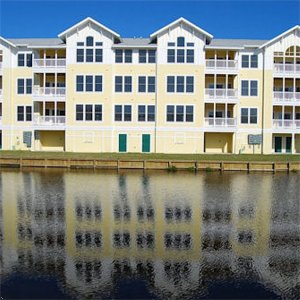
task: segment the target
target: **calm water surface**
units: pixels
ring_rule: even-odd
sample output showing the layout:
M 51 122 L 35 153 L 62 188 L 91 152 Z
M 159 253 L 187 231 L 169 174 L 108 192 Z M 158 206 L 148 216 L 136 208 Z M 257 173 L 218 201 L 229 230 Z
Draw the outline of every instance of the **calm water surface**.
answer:
M 300 174 L 232 173 L 204 173 L 130 172 L 98 171 L 31 170 L 23 171 L 3 170 L 0 174 L 0 214 L 1 236 L 0 257 L 1 295 L 2 299 L 39 298 L 55 299 L 116 298 L 190 299 L 209 298 L 247 298 L 298 299 L 300 292 Z

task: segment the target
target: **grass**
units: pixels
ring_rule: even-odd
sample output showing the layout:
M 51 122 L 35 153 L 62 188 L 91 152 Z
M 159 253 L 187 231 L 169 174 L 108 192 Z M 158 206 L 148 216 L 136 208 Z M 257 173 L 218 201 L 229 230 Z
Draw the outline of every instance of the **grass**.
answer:
M 24 158 L 61 159 L 59 158 L 68 159 L 92 159 L 115 160 L 175 160 L 220 161 L 290 161 L 300 161 L 300 155 L 282 154 L 271 155 L 251 154 L 180 154 L 142 153 L 85 153 L 63 152 L 42 152 L 20 151 L 12 151 L 0 150 L 0 158 Z

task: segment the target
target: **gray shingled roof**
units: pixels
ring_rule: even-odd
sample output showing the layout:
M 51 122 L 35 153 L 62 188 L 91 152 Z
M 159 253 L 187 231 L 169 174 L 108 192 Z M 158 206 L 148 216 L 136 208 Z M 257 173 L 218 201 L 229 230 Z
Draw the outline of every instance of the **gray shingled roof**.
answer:
M 207 46 L 212 47 L 238 47 L 251 46 L 255 46 L 257 47 L 263 44 L 269 40 L 261 40 L 243 39 L 212 39 L 211 43 Z
M 145 47 L 149 46 L 152 47 L 156 47 L 156 44 L 152 44 L 149 38 L 122 38 L 120 43 L 114 44 L 114 47 L 123 47 L 121 46 L 130 47 Z
M 19 39 L 6 39 L 15 45 L 19 45 L 38 46 L 42 46 L 40 47 L 49 46 L 61 46 L 65 45 L 63 41 L 61 39 L 57 38 L 23 38 Z

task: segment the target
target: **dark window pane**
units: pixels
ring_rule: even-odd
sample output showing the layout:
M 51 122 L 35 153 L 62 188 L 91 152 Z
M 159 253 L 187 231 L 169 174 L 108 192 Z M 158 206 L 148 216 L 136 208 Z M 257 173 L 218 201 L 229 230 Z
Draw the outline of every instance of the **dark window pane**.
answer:
M 194 91 L 194 77 L 192 76 L 187 76 L 186 79 L 186 92 L 191 93 L 195 92 Z
M 18 54 L 18 66 L 25 66 L 25 54 Z
M 115 121 L 122 121 L 122 106 L 120 105 L 115 105 Z
M 26 94 L 31 94 L 32 92 L 32 79 L 26 79 Z
M 249 91 L 248 90 L 248 81 L 244 80 L 242 80 L 242 96 L 248 96 Z
M 138 90 L 140 92 L 146 92 L 146 77 L 144 76 L 139 76 L 139 80 L 138 85 L 139 83 Z
M 180 47 L 184 47 L 185 45 L 185 38 L 183 37 L 178 37 L 177 40 L 177 46 Z
M 124 121 L 131 121 L 131 105 L 125 105 L 124 108 Z
M 146 121 L 146 114 L 145 105 L 139 105 L 138 108 L 138 121 Z
M 83 119 L 83 105 L 76 105 L 76 120 L 78 121 L 82 121 Z
M 241 123 L 243 124 L 247 124 L 248 122 L 248 109 L 246 108 L 242 108 L 241 111 Z
M 125 86 L 124 91 L 127 92 L 131 92 L 132 90 L 132 77 L 130 76 L 125 76 Z
M 186 106 L 186 122 L 193 122 L 193 106 L 188 106 L 190 105 Z
M 93 49 L 86 49 L 86 62 L 93 62 Z
M 255 108 L 251 108 L 250 111 L 250 124 L 257 124 L 257 109 Z
M 102 121 L 102 105 L 95 105 L 95 121 Z
M 167 76 L 167 92 L 174 92 L 175 90 L 175 77 L 173 76 Z
M 176 122 L 183 122 L 184 118 L 184 106 L 179 105 L 181 106 L 176 106 Z
M 77 62 L 84 62 L 84 49 L 77 49 Z
M 86 46 L 91 46 L 92 47 L 94 43 L 94 41 L 93 37 L 90 37 L 90 36 L 86 38 Z
M 258 56 L 256 55 L 251 55 L 251 68 L 257 68 L 258 66 Z
M 91 105 L 86 105 L 85 108 L 85 120 L 88 121 L 92 121 L 93 110 L 93 106 Z
M 122 76 L 115 76 L 115 92 L 122 92 Z
M 242 55 L 242 68 L 248 68 L 249 66 L 249 56 L 247 55 Z
M 95 61 L 98 62 L 102 62 L 103 60 L 103 50 L 101 49 L 96 49 L 95 52 Z
M 177 85 L 176 92 L 180 92 L 180 93 L 184 92 L 184 76 L 177 76 Z
M 174 120 L 174 106 L 172 105 L 168 105 L 167 108 L 167 121 L 169 122 L 173 122 Z
M 27 67 L 32 67 L 32 54 L 28 54 L 27 53 L 26 62 Z
M 98 92 L 102 92 L 102 76 L 95 76 L 95 91 Z
M 185 51 L 183 49 L 179 49 L 178 51 L 177 49 L 177 63 L 184 63 L 184 61 Z
M 170 63 L 174 63 L 175 61 L 175 50 L 173 49 L 168 49 L 168 53 L 167 62 Z
M 26 106 L 26 121 L 32 121 L 32 107 L 30 106 Z
M 148 53 L 148 63 L 155 63 L 156 61 L 156 51 L 154 50 L 149 50 Z
M 148 121 L 150 122 L 154 122 L 155 120 L 155 106 L 153 105 L 149 105 L 148 108 Z
M 116 49 L 115 52 L 115 62 L 118 63 L 122 63 L 123 61 L 123 50 Z
M 19 79 L 17 80 L 18 88 L 18 94 L 24 94 L 25 90 L 24 89 L 24 79 Z
M 84 86 L 83 83 L 84 77 L 82 76 L 77 76 L 76 79 L 76 91 L 79 91 L 80 92 L 84 90 L 83 87 Z
M 146 50 L 139 50 L 139 63 L 146 63 Z
M 125 50 L 125 63 L 131 63 L 132 61 L 132 50 Z
M 194 63 L 194 50 L 188 49 L 187 52 L 187 57 L 186 62 L 189 63 Z
M 148 79 L 148 92 L 150 93 L 154 93 L 155 91 L 155 77 L 153 76 L 149 76 Z
M 250 81 L 250 95 L 253 96 L 257 96 L 258 94 L 258 82 L 256 81 Z
M 22 106 L 18 106 L 17 109 L 17 120 L 20 121 L 24 121 L 24 107 Z
M 90 75 L 86 76 L 86 91 L 88 92 L 92 92 L 93 90 L 93 76 L 88 76 Z

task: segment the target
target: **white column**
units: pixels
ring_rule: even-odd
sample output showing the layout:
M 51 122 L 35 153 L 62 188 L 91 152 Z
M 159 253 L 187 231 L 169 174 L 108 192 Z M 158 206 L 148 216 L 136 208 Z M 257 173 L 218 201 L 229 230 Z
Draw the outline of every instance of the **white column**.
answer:
M 57 65 L 57 50 L 55 50 L 55 63 L 54 64 L 56 68 Z
M 43 100 L 43 116 L 45 116 L 46 104 L 45 100 L 44 102 Z
M 46 81 L 46 73 L 43 73 L 43 83 L 44 93 L 45 95 Z
M 45 65 L 46 67 L 46 50 L 43 51 L 44 67 Z
M 215 63 L 214 61 L 215 65 L 215 69 L 217 65 L 217 53 L 215 49 L 214 54 L 214 59 Z
M 225 98 L 229 97 L 228 96 L 228 74 L 225 74 Z
M 58 94 L 56 93 L 57 89 L 57 74 L 56 71 L 54 75 L 55 81 L 55 85 L 54 94 Z
M 215 127 L 215 121 L 216 107 L 216 103 L 214 102 L 213 116 L 213 123 Z
M 293 105 L 292 108 L 292 116 L 293 128 L 297 127 L 295 125 L 295 105 Z
M 228 50 L 226 50 L 226 68 L 228 68 Z
M 291 153 L 294 154 L 295 154 L 295 135 L 296 134 L 292 133 L 292 138 L 291 149 Z
M 283 80 L 283 101 L 285 98 L 285 78 L 281 79 Z
M 216 90 L 217 76 L 218 75 L 214 74 L 214 98 L 216 98 Z
M 227 125 L 227 120 L 228 118 L 227 117 L 228 105 L 229 104 L 225 103 L 225 122 Z
M 282 109 L 282 127 L 284 127 L 284 115 L 285 107 L 283 104 Z
M 54 104 L 54 119 L 55 119 L 54 123 L 58 122 L 57 121 L 57 101 L 55 101 Z

